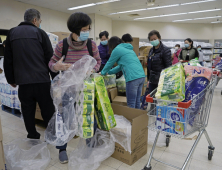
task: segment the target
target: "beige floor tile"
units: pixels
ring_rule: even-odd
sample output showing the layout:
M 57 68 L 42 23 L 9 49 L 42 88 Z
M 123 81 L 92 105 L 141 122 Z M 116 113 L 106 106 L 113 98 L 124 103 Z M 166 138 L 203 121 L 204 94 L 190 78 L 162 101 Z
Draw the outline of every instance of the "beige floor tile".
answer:
M 101 165 L 97 170 L 118 170 L 111 167 L 105 165 Z
M 153 157 L 157 159 L 159 159 L 162 155 L 164 152 L 163 148 L 160 148 L 156 147 L 154 153 Z M 147 160 L 148 161 L 152 148 L 149 144 L 147 154 L 142 157 L 141 159 Z M 164 149 L 166 149 L 165 147 Z
M 61 170 L 59 168 L 52 166 L 48 169 L 46 170 Z
M 157 163 L 155 166 L 155 167 L 152 168 L 152 170 L 175 170 L 175 169 L 169 166 L 166 166 L 162 164 Z
M 221 166 L 216 166 L 209 163 L 200 161 L 193 159 L 191 162 L 189 169 L 190 170 L 221 170 L 222 168 Z
M 61 170 L 68 170 L 68 163 L 64 164 L 62 164 L 59 162 L 58 162 L 53 166 L 56 167 Z
M 113 168 L 116 169 L 118 169 L 123 163 L 120 161 L 114 158 L 111 157 L 102 162 L 102 164 Z

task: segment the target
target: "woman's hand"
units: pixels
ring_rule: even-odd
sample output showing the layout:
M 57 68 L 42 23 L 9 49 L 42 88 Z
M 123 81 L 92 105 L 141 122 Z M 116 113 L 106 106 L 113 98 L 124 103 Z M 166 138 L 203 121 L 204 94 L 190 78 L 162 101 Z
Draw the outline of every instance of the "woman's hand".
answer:
M 178 61 L 183 62 L 183 60 L 180 60 Z
M 53 67 L 55 71 L 65 71 L 73 64 L 67 64 L 63 63 L 63 58 L 65 57 L 63 57 L 53 66 L 55 67 Z

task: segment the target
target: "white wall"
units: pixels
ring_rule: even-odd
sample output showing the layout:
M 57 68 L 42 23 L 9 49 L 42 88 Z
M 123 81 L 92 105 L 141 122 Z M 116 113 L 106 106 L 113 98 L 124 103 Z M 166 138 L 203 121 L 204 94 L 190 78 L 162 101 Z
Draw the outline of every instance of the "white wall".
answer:
M 214 24 L 213 27 L 213 38 L 216 39 L 222 39 L 222 24 Z
M 112 19 L 107 17 L 96 14 L 95 15 L 95 40 L 98 46 L 100 42 L 101 41 L 97 38 L 99 38 L 99 34 L 101 31 L 105 31 L 109 32 L 109 37 L 113 36 L 112 35 Z
M 213 25 L 211 24 L 194 24 L 164 23 L 157 23 L 153 22 L 153 23 L 149 22 L 125 21 L 117 21 L 113 20 L 112 28 L 113 34 L 113 35 L 121 37 L 122 35 L 126 33 L 130 33 L 133 37 L 138 37 L 146 40 L 150 31 L 155 29 L 159 31 L 162 37 L 162 39 L 184 39 L 189 37 L 193 39 L 213 39 Z M 218 30 L 219 32 L 219 27 Z
M 69 32 L 69 31 L 67 27 L 67 20 L 70 15 L 71 14 L 64 13 L 57 11 L 44 8 L 19 2 L 11 0 L 0 0 L 0 29 L 9 29 L 16 26 L 21 22 L 24 21 L 24 14 L 26 9 L 30 8 L 34 8 L 40 11 L 41 15 L 42 23 L 41 25 L 42 29 L 48 32 L 58 32 L 60 31 L 65 32 Z

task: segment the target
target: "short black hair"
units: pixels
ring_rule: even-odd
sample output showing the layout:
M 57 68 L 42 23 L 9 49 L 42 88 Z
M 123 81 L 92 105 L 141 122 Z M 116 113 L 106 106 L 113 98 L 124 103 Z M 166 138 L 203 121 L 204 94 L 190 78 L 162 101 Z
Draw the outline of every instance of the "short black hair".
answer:
M 90 25 L 91 25 L 92 21 L 90 17 L 86 14 L 81 12 L 75 12 L 77 13 L 73 13 L 69 18 L 67 22 L 67 26 L 70 31 L 70 32 L 74 33 L 78 35 L 80 35 L 81 30 L 82 28 L 87 26 Z
M 152 30 L 148 35 L 148 39 L 150 40 L 150 37 L 154 35 L 156 35 L 160 40 L 161 38 L 161 37 L 160 33 L 156 30 Z
M 199 45 L 196 47 L 201 47 L 201 45 Z
M 175 47 L 180 47 L 180 44 L 176 44 Z
M 104 31 L 100 33 L 99 36 L 100 40 L 104 35 L 107 39 L 109 37 L 109 33 L 106 31 Z
M 133 39 L 131 35 L 127 33 L 128 34 L 124 34 L 122 37 L 122 41 L 126 43 L 129 42 L 127 43 L 133 42 Z
M 110 38 L 108 42 L 109 50 L 109 54 L 111 54 L 115 47 L 122 43 L 122 41 L 119 37 L 115 36 L 114 36 Z
M 184 40 L 184 42 L 187 41 L 190 43 L 191 43 L 191 48 L 193 48 L 193 42 L 191 38 L 188 38 Z
M 39 11 L 35 9 L 27 9 L 25 12 L 24 17 L 24 21 L 28 22 L 32 22 L 34 19 L 35 18 L 39 20 L 41 17 L 41 15 Z
M 6 44 L 6 40 L 4 40 L 2 44 L 5 45 Z

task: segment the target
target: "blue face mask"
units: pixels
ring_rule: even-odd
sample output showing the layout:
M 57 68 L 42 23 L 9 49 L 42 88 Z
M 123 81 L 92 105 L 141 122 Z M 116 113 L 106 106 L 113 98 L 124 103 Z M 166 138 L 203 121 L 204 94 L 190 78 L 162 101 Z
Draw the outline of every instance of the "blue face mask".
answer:
M 39 26 L 40 30 L 41 28 L 41 23 Z
M 108 44 L 108 40 L 103 40 L 105 41 L 101 41 L 102 46 L 103 45 L 107 45 Z
M 158 46 L 160 42 L 159 42 L 158 38 L 157 40 L 150 41 L 151 45 L 155 46 L 154 47 Z
M 184 48 L 188 48 L 190 45 L 188 44 L 183 45 L 186 47 Z
M 201 48 L 198 48 L 198 51 L 201 51 Z
M 89 31 L 84 32 L 82 31 L 81 30 L 80 35 L 78 38 L 78 41 L 86 41 L 88 39 L 89 35 Z

